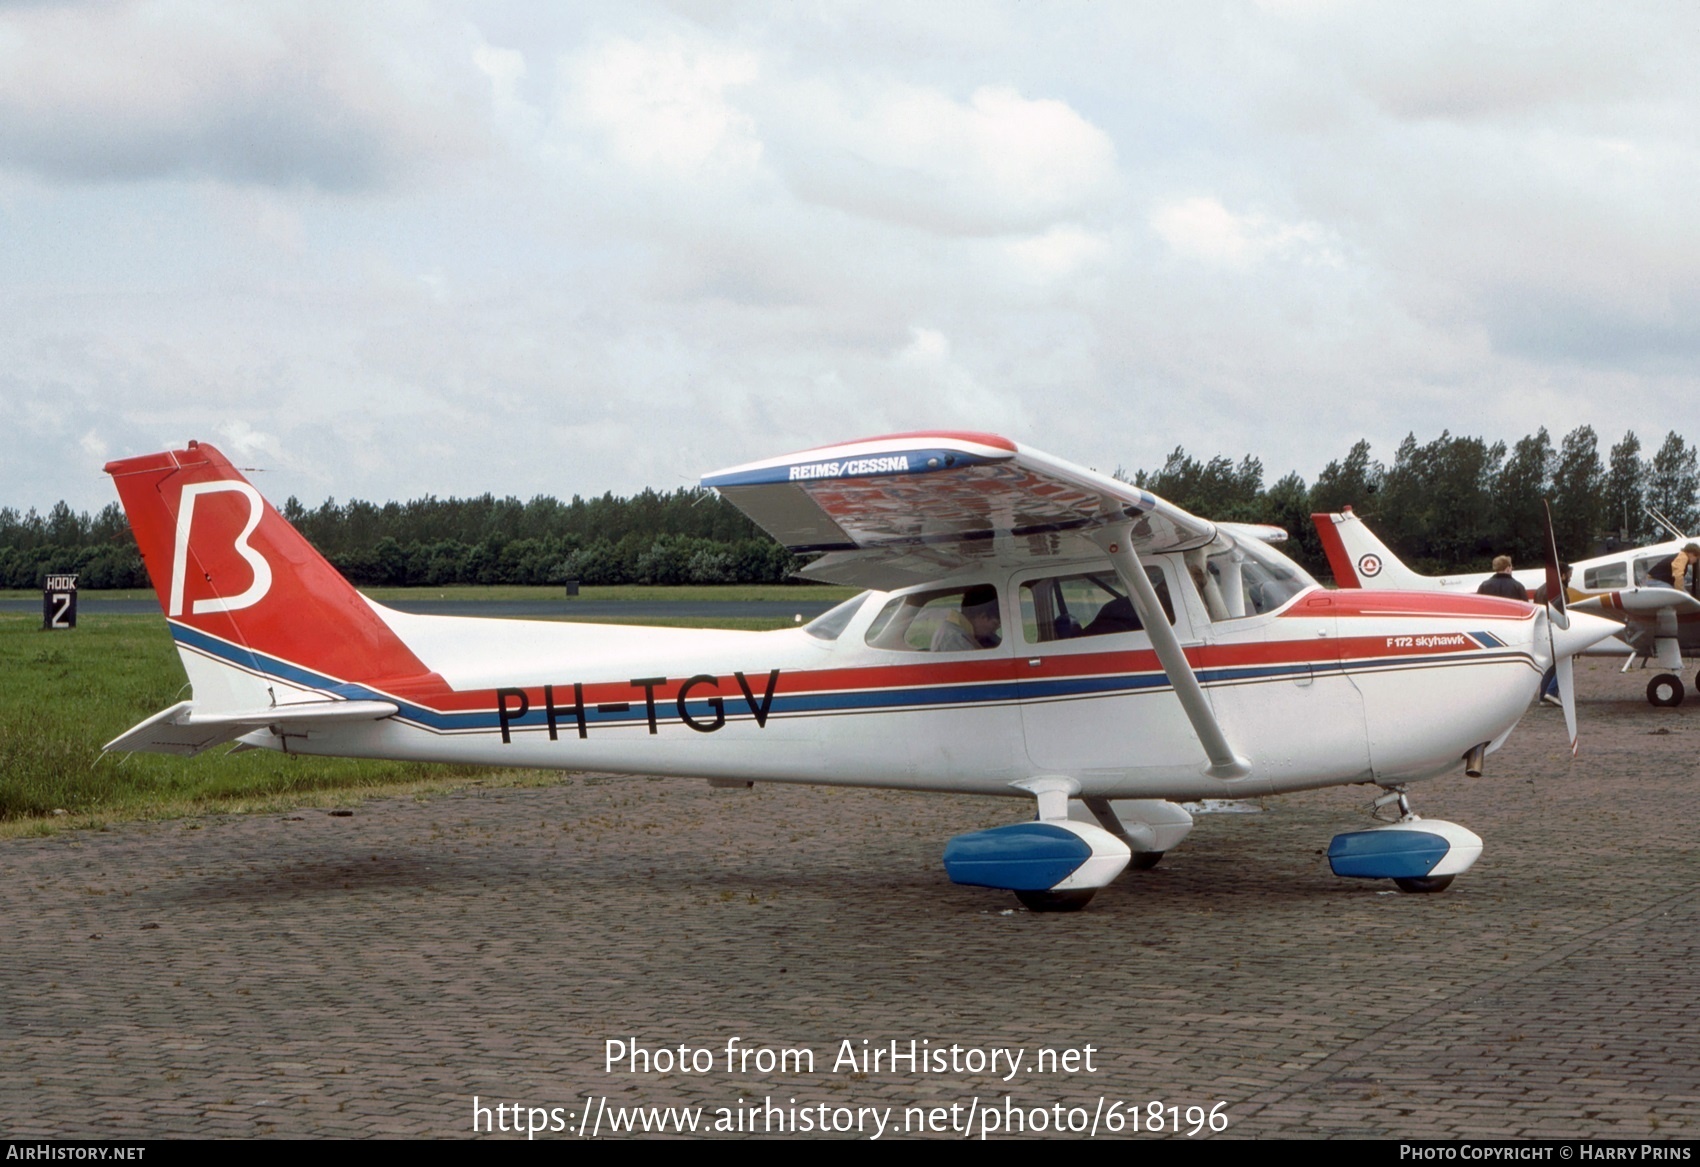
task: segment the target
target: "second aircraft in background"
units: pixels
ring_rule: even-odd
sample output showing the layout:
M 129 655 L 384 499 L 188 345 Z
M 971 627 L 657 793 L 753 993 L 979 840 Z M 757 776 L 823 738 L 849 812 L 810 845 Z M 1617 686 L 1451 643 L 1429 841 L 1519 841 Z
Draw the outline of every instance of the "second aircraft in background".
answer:
M 1621 638 L 1630 651 L 1625 670 L 1638 661 L 1652 660 L 1662 671 L 1647 684 L 1647 700 L 1657 706 L 1680 706 L 1685 696 L 1683 657 L 1700 655 L 1700 572 L 1683 571 L 1685 579 L 1674 579 L 1672 566 L 1694 557 L 1683 555 L 1684 548 L 1700 545 L 1700 540 L 1684 538 L 1574 563 L 1567 593 L 1570 611 L 1594 612 L 1624 624 Z M 1341 512 L 1312 515 L 1338 587 L 1373 590 L 1475 592 L 1490 573 L 1424 576 L 1407 567 L 1348 506 Z M 1545 579 L 1544 568 L 1536 567 L 1512 573 L 1536 599 Z M 1700 692 L 1699 673 L 1694 684 Z

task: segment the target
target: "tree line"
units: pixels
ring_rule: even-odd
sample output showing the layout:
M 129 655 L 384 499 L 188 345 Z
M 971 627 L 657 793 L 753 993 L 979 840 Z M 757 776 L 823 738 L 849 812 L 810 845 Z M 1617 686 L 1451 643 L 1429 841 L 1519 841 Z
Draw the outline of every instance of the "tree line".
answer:
M 1284 549 L 1320 578 L 1327 576 L 1327 563 L 1310 516 L 1351 506 L 1410 566 L 1423 573 L 1487 570 L 1494 555 L 1508 554 L 1519 564 L 1536 564 L 1544 558 L 1544 500 L 1550 505 L 1558 550 L 1567 559 L 1588 558 L 1614 547 L 1670 538 L 1646 512 L 1651 506 L 1684 532 L 1700 534 L 1700 452 L 1673 430 L 1649 459 L 1632 430 L 1603 455 L 1593 427 L 1580 426 L 1555 445 L 1545 426 L 1511 445 L 1444 432 L 1425 444 L 1408 433 L 1388 465 L 1374 459 L 1368 441 L 1359 440 L 1344 458 L 1330 462 L 1311 485 L 1292 473 L 1265 489 L 1261 462 L 1247 455 L 1238 464 L 1223 456 L 1201 463 L 1178 447 L 1159 470 L 1138 472 L 1129 479 L 1189 511 L 1217 520 L 1268 523 L 1286 528 L 1290 537 Z
M 1544 427 L 1511 445 L 1445 432 L 1425 444 L 1408 434 L 1385 465 L 1362 439 L 1309 483 L 1293 472 L 1265 488 L 1262 462 L 1256 457 L 1196 459 L 1178 446 L 1158 470 L 1116 474 L 1206 518 L 1278 525 L 1290 532 L 1286 550 L 1319 577 L 1327 577 L 1327 564 L 1309 516 L 1351 505 L 1407 562 L 1424 572 L 1485 570 L 1496 553 L 1530 564 L 1543 558 L 1542 499 L 1550 501 L 1560 554 L 1578 560 L 1610 546 L 1653 541 L 1666 537 L 1645 511 L 1649 505 L 1685 532 L 1700 534 L 1700 452 L 1672 431 L 1649 459 L 1632 431 L 1602 454 L 1595 430 L 1582 425 L 1555 444 Z M 701 487 L 596 498 L 423 498 L 405 502 L 327 501 L 311 511 L 291 496 L 279 510 L 333 564 L 358 585 L 437 586 L 453 584 L 609 584 L 766 583 L 788 581 L 801 563 L 729 503 Z M 0 507 L 0 588 L 38 588 L 47 573 L 75 571 L 83 588 L 147 587 L 147 576 L 121 509 L 113 502 L 91 517 L 59 502 L 45 515 Z
M 681 488 L 668 494 L 648 489 L 632 497 L 573 498 L 568 502 L 541 495 L 525 502 L 515 497 L 427 498 L 379 504 L 357 499 L 341 505 L 332 498 L 310 510 L 292 495 L 278 510 L 346 577 L 361 586 L 538 585 L 577 580 L 585 584 L 767 583 L 788 581 L 801 563 L 724 499 L 702 488 Z M 113 502 L 91 517 L 60 502 L 46 515 L 0 507 L 0 588 L 36 588 L 49 572 L 77 572 L 81 588 L 148 587 L 149 581 L 121 507 Z

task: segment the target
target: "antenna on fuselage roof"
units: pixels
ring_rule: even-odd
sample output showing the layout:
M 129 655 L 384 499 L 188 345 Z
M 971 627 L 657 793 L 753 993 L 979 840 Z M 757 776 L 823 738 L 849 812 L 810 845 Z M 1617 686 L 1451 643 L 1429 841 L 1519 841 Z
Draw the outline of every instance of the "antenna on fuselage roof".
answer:
M 1650 505 L 1645 505 L 1644 510 L 1658 525 L 1671 534 L 1675 540 L 1682 541 L 1688 538 L 1687 534 L 1680 529 L 1662 513 Z

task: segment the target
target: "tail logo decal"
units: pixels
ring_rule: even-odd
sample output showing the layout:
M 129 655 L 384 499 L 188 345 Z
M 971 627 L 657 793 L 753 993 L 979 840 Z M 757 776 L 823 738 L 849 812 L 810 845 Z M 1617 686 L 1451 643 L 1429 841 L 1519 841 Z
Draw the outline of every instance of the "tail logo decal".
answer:
M 253 583 L 244 593 L 231 597 L 216 597 L 194 600 L 192 614 L 234 611 L 254 606 L 268 594 L 272 584 L 272 573 L 269 562 L 248 543 L 264 512 L 264 503 L 257 490 L 247 482 L 222 480 L 185 485 L 182 490 L 177 518 L 169 616 L 183 615 L 185 582 L 190 536 L 196 499 L 203 494 L 221 491 L 234 491 L 244 496 L 250 506 L 245 526 L 235 540 L 234 549 L 253 569 Z
M 1360 575 L 1366 578 L 1373 578 L 1381 572 L 1383 565 L 1379 556 L 1374 554 L 1365 554 L 1357 561 L 1357 569 Z

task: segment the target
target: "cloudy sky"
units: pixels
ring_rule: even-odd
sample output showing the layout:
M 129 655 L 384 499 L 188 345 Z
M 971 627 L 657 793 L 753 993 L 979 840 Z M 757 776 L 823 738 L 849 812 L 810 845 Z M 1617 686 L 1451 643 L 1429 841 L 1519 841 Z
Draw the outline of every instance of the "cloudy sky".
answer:
M 1607 444 L 1633 427 L 1651 447 L 1671 428 L 1700 440 L 1700 18 L 1685 4 L 1366 3 L 1290 0 L 1192 5 L 1123 2 L 469 3 L 0 0 L 0 505 L 98 507 L 113 498 L 100 463 L 199 437 L 225 448 L 272 498 L 628 492 L 691 483 L 706 470 L 830 441 L 920 427 L 988 428 L 1102 470 L 1157 466 L 1169 450 L 1262 457 L 1269 481 L 1292 469 L 1309 479 L 1362 436 L 1385 458 L 1407 431 L 1508 438 L 1591 423 Z

